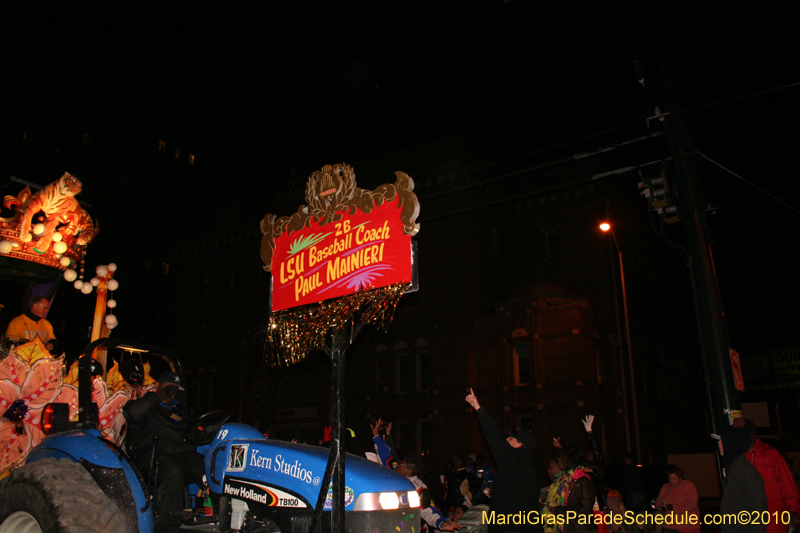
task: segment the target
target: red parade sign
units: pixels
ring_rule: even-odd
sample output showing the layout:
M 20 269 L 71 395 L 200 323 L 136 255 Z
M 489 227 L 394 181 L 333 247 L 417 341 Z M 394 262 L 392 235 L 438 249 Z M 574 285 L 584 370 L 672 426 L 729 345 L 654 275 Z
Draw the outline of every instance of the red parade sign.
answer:
M 404 234 L 397 198 L 365 213 L 346 214 L 338 221 L 322 225 L 312 221 L 309 227 L 283 234 L 275 239 L 275 248 L 271 268 L 273 275 L 272 310 L 276 311 L 350 294 L 360 290 L 388 286 L 396 283 L 412 281 L 411 236 Z
M 413 191 L 414 182 L 405 172 L 397 171 L 395 183 L 381 185 L 373 191 L 357 187 L 354 170 L 347 164 L 325 165 L 311 175 L 306 186 L 306 205 L 301 205 L 293 215 L 280 217 L 268 213 L 261 221 L 262 240 L 261 255 L 264 269 L 272 273 L 272 312 L 351 295 L 360 291 L 412 282 L 412 237 L 420 230 L 416 219 L 419 213 L 419 203 Z

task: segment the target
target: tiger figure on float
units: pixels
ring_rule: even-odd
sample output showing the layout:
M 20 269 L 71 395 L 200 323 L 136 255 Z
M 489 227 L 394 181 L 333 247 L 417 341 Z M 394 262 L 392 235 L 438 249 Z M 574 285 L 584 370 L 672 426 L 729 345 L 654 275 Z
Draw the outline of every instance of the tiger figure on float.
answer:
M 74 196 L 81 192 L 82 184 L 80 180 L 66 171 L 58 181 L 49 184 L 30 196 L 19 208 L 22 213 L 22 218 L 20 226 L 20 241 L 29 243 L 32 239 L 31 228 L 33 217 L 41 210 L 46 216 L 45 228 L 35 247 L 38 252 L 42 253 L 48 250 L 51 243 L 54 230 L 58 225 L 72 222 L 83 210 Z

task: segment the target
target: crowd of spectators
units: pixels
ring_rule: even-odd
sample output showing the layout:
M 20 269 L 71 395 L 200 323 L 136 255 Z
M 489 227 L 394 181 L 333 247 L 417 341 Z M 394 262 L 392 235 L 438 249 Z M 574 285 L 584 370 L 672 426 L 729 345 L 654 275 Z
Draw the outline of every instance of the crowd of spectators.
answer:
M 540 484 L 534 457 L 536 441 L 531 431 L 524 428 L 502 429 L 480 404 L 472 390 L 466 399 L 476 415 L 496 468 L 487 462 L 485 453 L 455 455 L 437 472 L 427 464 L 426 458 L 404 450 L 397 450 L 392 437 L 392 424 L 378 419 L 371 427 L 374 452 L 364 452 L 366 456 L 408 478 L 420 494 L 423 531 L 506 532 L 544 531 L 548 533 L 639 533 L 649 527 L 606 519 L 598 526 L 598 517 L 650 513 L 674 516 L 671 525 L 661 528 L 661 533 L 701 533 L 698 489 L 677 465 L 668 465 L 662 474 L 666 482 L 652 501 L 645 501 L 644 471 L 631 454 L 625 454 L 621 465 L 610 466 L 599 448 L 593 432 L 594 417 L 590 415 L 581 420 L 586 432 L 586 442 L 562 445 L 560 437 L 552 437 L 551 457 L 544 469 L 548 478 Z M 743 421 L 713 437 L 720 441 L 720 456 L 725 467 L 720 512 L 766 511 L 791 517 L 792 525 L 722 525 L 721 533 L 785 533 L 796 527 L 800 513 L 800 497 L 790 469 L 778 451 L 755 438 L 752 422 Z M 536 524 L 483 523 L 488 513 L 507 516 L 536 509 L 540 516 L 548 515 L 556 518 Z M 557 519 L 571 515 L 571 520 Z

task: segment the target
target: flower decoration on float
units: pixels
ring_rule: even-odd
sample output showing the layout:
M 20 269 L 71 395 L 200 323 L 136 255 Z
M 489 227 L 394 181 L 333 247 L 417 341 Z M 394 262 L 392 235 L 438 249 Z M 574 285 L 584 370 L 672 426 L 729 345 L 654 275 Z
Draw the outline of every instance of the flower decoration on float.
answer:
M 65 384 L 62 375 L 64 364 L 64 356 L 54 357 L 45 348 L 40 339 L 36 339 L 14 349 L 0 363 L 0 473 L 22 465 L 31 449 L 44 439 L 44 435 L 40 428 L 42 410 L 49 402 L 68 403 L 71 420 L 77 415 L 78 394 L 76 388 Z

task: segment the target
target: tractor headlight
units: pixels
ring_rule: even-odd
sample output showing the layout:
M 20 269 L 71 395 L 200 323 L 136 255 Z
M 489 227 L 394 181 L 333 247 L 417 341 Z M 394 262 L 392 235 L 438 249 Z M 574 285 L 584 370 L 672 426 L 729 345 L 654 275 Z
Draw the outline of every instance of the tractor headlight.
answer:
M 412 491 L 369 493 L 362 493 L 356 498 L 353 510 L 360 511 L 394 510 L 412 508 L 418 508 L 420 505 L 419 496 L 416 491 Z
M 381 492 L 379 498 L 380 504 L 382 509 L 387 510 L 394 510 L 399 508 L 400 501 L 396 493 L 392 492 Z
M 419 494 L 415 491 L 408 491 L 408 501 L 409 507 L 419 507 L 420 505 Z

